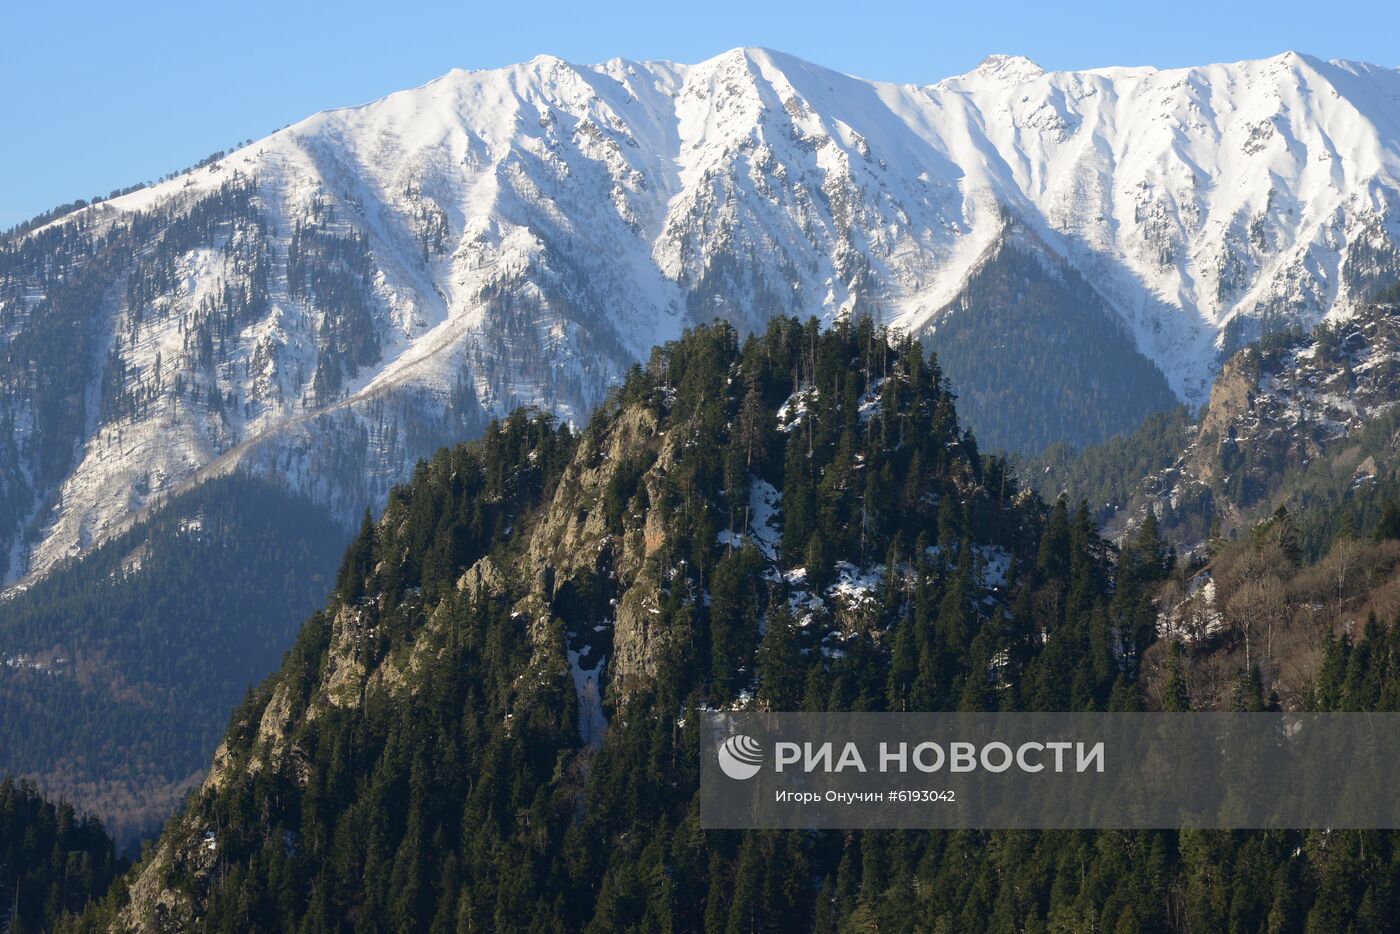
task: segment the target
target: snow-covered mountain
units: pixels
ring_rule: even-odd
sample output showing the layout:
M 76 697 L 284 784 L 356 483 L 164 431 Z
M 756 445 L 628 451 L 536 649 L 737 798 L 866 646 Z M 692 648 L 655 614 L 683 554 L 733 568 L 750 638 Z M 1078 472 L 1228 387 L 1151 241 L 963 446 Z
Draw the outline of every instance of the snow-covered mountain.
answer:
M 0 256 L 0 334 L 5 342 L 0 411 L 13 442 L 0 455 L 0 534 L 11 543 L 7 580 L 43 569 L 109 535 L 162 494 L 236 465 L 284 478 L 346 515 L 381 495 L 423 455 L 522 402 L 578 418 L 629 365 L 689 324 L 721 316 L 750 331 L 777 313 L 833 317 L 860 307 L 905 329 L 935 330 L 942 310 L 975 307 L 962 293 L 975 270 L 1009 238 L 1036 245 L 1048 276 L 1067 271 L 1092 288 L 1181 400 L 1203 403 L 1222 352 L 1276 325 L 1345 315 L 1400 266 L 1400 71 L 1298 55 L 1189 69 L 1118 68 L 1048 74 L 1022 57 L 992 56 L 970 73 L 927 86 L 883 84 L 849 77 L 777 52 L 741 48 L 696 65 L 618 61 L 582 67 L 548 56 L 496 71 L 460 71 L 367 105 L 318 114 L 194 171 L 12 238 Z

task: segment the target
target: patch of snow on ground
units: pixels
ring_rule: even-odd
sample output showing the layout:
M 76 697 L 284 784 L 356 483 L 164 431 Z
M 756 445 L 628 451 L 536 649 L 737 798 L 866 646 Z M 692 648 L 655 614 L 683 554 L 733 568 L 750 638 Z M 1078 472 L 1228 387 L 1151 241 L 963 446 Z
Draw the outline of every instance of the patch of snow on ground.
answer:
M 1001 589 L 1007 585 L 1011 558 L 1009 553 L 1004 549 L 998 546 L 977 545 L 975 549 L 982 569 L 982 583 L 985 588 L 992 589 Z
M 583 669 L 581 659 L 590 652 L 591 646 L 585 646 L 580 650 L 569 650 L 567 654 L 574 686 L 579 700 L 578 725 L 580 739 L 592 748 L 600 747 L 608 725 L 602 706 L 600 681 L 606 656 L 600 656 L 591 669 Z
M 1221 630 L 1223 626 L 1223 619 L 1216 601 L 1216 585 L 1209 571 L 1204 571 L 1189 580 L 1185 597 L 1159 614 L 1157 626 L 1160 635 L 1189 643 L 1201 640 Z
M 813 387 L 804 387 L 794 392 L 779 408 L 776 414 L 779 432 L 790 432 L 799 424 L 808 411 L 811 401 L 815 398 L 817 390 Z
M 742 535 L 731 530 L 720 530 L 716 535 L 716 539 L 721 546 L 738 549 L 742 547 L 744 543 Z
M 881 388 L 887 379 L 883 377 L 876 381 L 873 387 L 863 394 L 859 402 L 858 409 L 859 419 L 862 424 L 879 413 L 882 402 Z
M 769 562 L 777 561 L 777 547 L 782 534 L 772 525 L 781 500 L 781 493 L 766 481 L 754 479 L 751 484 L 749 503 L 749 530 L 747 536 L 729 529 L 722 530 L 716 533 L 717 542 L 723 547 L 740 548 L 750 539 Z
M 773 524 L 781 499 L 782 494 L 766 481 L 756 479 L 751 483 L 749 504 L 750 514 L 750 530 L 760 549 L 768 560 L 776 560 L 777 548 L 781 535 Z
M 873 601 L 875 591 L 885 576 L 885 565 L 878 565 L 862 570 L 847 562 L 841 562 L 837 565 L 838 575 L 837 581 L 830 590 L 835 596 L 839 596 L 846 605 L 855 606 Z

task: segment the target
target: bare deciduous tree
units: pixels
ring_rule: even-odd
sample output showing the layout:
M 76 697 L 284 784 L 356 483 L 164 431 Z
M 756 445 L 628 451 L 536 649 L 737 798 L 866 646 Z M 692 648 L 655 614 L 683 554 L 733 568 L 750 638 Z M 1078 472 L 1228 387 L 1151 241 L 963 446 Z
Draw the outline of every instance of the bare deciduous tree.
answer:
M 1266 650 L 1266 663 L 1271 649 L 1274 624 L 1283 621 L 1287 611 L 1284 585 L 1277 576 L 1269 575 L 1254 579 L 1246 580 L 1234 589 L 1225 607 L 1227 620 L 1244 638 L 1246 653 L 1246 670 L 1252 666 L 1252 640 L 1262 630 L 1267 631 Z
M 1339 607 L 1352 595 L 1348 587 L 1354 588 L 1362 576 L 1361 571 L 1366 548 L 1362 543 L 1353 538 L 1342 538 L 1335 542 L 1321 563 L 1331 586 L 1331 595 Z

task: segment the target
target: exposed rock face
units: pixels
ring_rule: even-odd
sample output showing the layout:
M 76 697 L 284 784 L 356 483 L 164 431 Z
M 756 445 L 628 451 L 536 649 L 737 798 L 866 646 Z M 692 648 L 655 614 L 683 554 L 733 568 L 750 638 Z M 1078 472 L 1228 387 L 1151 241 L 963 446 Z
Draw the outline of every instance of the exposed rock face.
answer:
M 649 684 L 657 675 L 659 661 L 665 657 L 674 633 L 656 625 L 655 619 L 659 612 L 657 604 L 659 586 L 656 581 L 643 578 L 627 591 L 618 606 L 614 642 L 614 662 L 612 668 L 612 679 L 618 691 L 623 695 Z
M 1210 396 L 1200 422 L 1200 433 L 1218 440 L 1227 438 L 1249 414 L 1259 392 L 1259 377 L 1257 361 L 1251 354 L 1244 354 L 1227 361 L 1212 388 Z M 1202 456 L 1197 460 L 1203 481 L 1209 481 L 1216 472 L 1213 458 Z
M 1296 498 L 1298 484 L 1320 486 L 1326 476 L 1369 484 L 1394 473 L 1400 439 L 1395 422 L 1400 395 L 1400 306 L 1382 303 L 1368 307 L 1347 321 L 1324 327 L 1311 334 L 1279 335 L 1226 361 L 1188 448 L 1171 468 L 1148 477 L 1116 523 L 1131 522 L 1148 507 L 1170 522 L 1182 546 L 1195 547 L 1208 531 L 1200 522 L 1174 526 L 1173 516 L 1214 515 L 1218 534 L 1230 536 L 1247 523 Z
M 669 637 L 648 618 L 659 588 L 657 571 L 647 569 L 646 557 L 666 545 L 666 533 L 653 511 L 644 509 L 623 517 L 623 528 L 609 527 L 605 501 L 620 471 L 646 469 L 632 480 L 639 489 L 651 485 L 674 464 L 675 447 L 692 432 L 690 426 L 661 433 L 655 412 L 637 405 L 619 411 L 602 434 L 585 436 L 549 500 L 527 531 L 519 565 L 502 569 L 489 554 L 473 562 L 457 583 L 457 591 L 480 597 L 508 595 L 519 581 L 527 582 L 528 590 L 511 605 L 511 614 L 527 632 L 535 651 L 519 682 L 524 693 L 534 684 L 546 685 L 559 676 L 569 648 L 551 604 L 561 588 L 583 576 L 615 576 L 621 596 L 613 620 L 605 620 L 614 657 L 596 671 L 605 681 L 597 687 L 609 705 L 623 702 L 628 692 L 651 682 Z M 366 646 L 376 638 L 364 604 L 337 606 L 325 619 L 328 642 L 324 663 L 309 697 L 298 697 L 291 681 L 280 681 L 260 709 L 248 712 L 246 749 L 236 757 L 221 743 L 202 789 L 212 792 L 289 760 L 309 769 L 287 737 L 294 722 L 313 722 L 331 709 L 359 707 L 372 697 L 391 698 L 411 684 L 429 656 L 438 654 L 453 635 L 445 604 L 424 608 L 411 651 L 391 654 L 367 664 Z M 206 879 L 216 866 L 217 843 L 210 844 L 207 834 L 218 832 L 177 816 L 133 886 L 131 903 L 122 915 L 127 931 L 181 930 L 191 922 L 196 907 L 189 897 L 168 890 L 160 880 L 168 867 L 177 864 Z M 401 526 L 405 517 L 392 506 L 380 522 L 381 527 Z
M 362 646 L 370 634 L 366 630 L 359 607 L 342 607 L 336 612 L 332 625 L 332 648 L 324 678 L 327 699 L 331 704 L 341 707 L 357 706 L 361 700 L 361 694 L 368 671 L 361 657 Z
M 668 438 L 659 435 L 656 416 L 648 410 L 633 407 L 620 413 L 606 438 L 596 439 L 585 436 L 575 463 L 568 468 L 558 491 L 530 542 L 531 577 L 539 581 L 552 580 L 552 586 L 540 588 L 545 599 L 552 598 L 554 588 L 579 570 L 603 571 L 599 564 L 618 544 L 610 540 L 604 506 L 607 488 L 621 470 L 655 452 L 669 449 Z M 633 568 L 646 556 L 633 553 L 634 543 L 624 535 L 618 560 L 619 568 Z M 664 472 L 669 459 L 658 458 L 651 469 Z

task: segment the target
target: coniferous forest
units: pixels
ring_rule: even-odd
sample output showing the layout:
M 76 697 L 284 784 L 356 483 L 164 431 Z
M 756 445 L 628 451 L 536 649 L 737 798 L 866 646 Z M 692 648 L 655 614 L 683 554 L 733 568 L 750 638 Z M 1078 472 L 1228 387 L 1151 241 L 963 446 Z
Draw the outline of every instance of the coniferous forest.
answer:
M 972 271 L 958 298 L 929 331 L 924 342 L 937 353 L 947 375 L 958 391 L 960 415 L 975 429 L 983 445 L 1031 457 L 1054 445 L 1077 447 L 1101 443 L 1135 429 L 1143 419 L 1179 405 L 1160 370 L 1140 352 L 1104 300 L 1084 278 L 1050 258 L 1048 249 L 1011 239 L 998 247 Z
M 1177 559 L 1150 520 L 1117 546 L 1100 537 L 1087 504 L 1043 501 L 963 429 L 937 358 L 861 319 L 828 330 L 787 318 L 743 342 L 726 324 L 696 329 L 639 365 L 579 432 L 528 410 L 491 425 L 481 441 L 439 452 L 392 494 L 381 518 L 365 520 L 345 555 L 329 602 L 307 620 L 281 668 L 236 709 L 207 779 L 136 866 L 95 906 L 64 921 L 72 930 L 349 931 L 585 930 L 590 931 L 1388 931 L 1399 913 L 1400 852 L 1392 832 L 714 832 L 699 829 L 696 804 L 701 709 L 741 705 L 790 710 L 1261 710 L 1287 702 L 1268 689 L 1277 659 L 1236 666 L 1221 685 L 1201 679 L 1201 659 L 1237 652 L 1229 635 L 1185 647 L 1157 639 L 1155 598 L 1195 569 Z M 1311 709 L 1396 709 L 1395 636 L 1384 620 L 1324 642 L 1319 674 L 1295 702 Z M 1316 574 L 1283 514 L 1216 553 L 1222 588 L 1238 597 L 1263 567 L 1296 593 Z M 1351 587 L 1370 587 L 1394 546 L 1379 527 Z
M 79 911 L 92 899 L 101 896 L 127 864 L 117 858 L 114 844 L 95 817 L 79 817 L 68 803 L 53 804 L 41 797 L 32 785 L 7 779 L 0 781 L 0 929 L 17 934 L 51 930 L 65 913 Z

